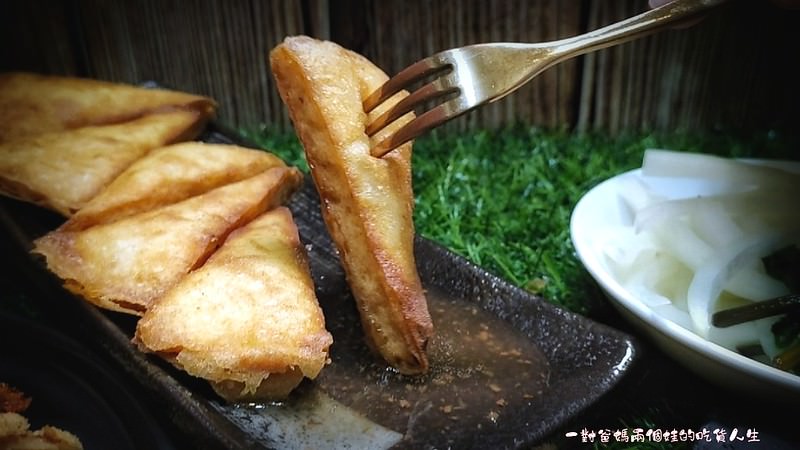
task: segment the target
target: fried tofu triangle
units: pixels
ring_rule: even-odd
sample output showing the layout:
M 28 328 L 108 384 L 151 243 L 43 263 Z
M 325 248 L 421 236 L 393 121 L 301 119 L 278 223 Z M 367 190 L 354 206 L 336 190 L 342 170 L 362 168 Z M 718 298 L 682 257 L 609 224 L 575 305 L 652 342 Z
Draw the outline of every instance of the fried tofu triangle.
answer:
M 81 230 L 100 223 L 109 223 L 134 214 L 174 203 L 204 193 L 217 187 L 247 178 L 273 167 L 286 167 L 282 160 L 267 152 L 233 145 L 211 144 L 200 142 L 186 142 L 156 149 L 132 165 L 122 173 L 109 185 L 87 203 L 61 226 L 61 230 Z
M 284 398 L 305 378 L 315 379 L 328 360 L 328 349 L 332 343 L 332 337 L 325 328 L 324 318 L 316 298 L 304 251 L 290 211 L 283 206 L 267 212 L 233 233 L 202 267 L 192 272 L 151 306 L 137 324 L 135 340 L 144 351 L 156 352 L 189 374 L 209 380 L 216 391 L 229 401 L 276 400 Z
M 197 112 L 188 110 L 171 110 L 115 125 L 91 126 L 69 131 L 48 133 L 0 144 L 0 193 L 52 209 L 67 217 L 71 215 L 96 195 L 129 166 L 155 148 L 186 139 L 194 139 L 206 123 Z
M 231 231 L 264 212 L 283 203 L 302 181 L 302 175 L 296 168 L 278 167 L 238 182 L 226 185 L 180 202 L 79 231 L 55 230 L 34 241 L 34 252 L 44 256 L 49 269 L 63 280 L 66 288 L 98 306 L 108 309 L 137 315 L 141 315 L 153 301 L 174 285 L 191 270 L 201 265 Z
M 0 143 L 42 133 L 72 129 L 90 125 L 99 125 L 125 122 L 160 110 L 178 108 L 193 110 L 208 120 L 214 115 L 217 105 L 212 99 L 198 95 L 162 89 L 152 89 L 120 83 L 62 76 L 51 76 L 22 72 L 0 73 Z
M 362 100 L 387 79 L 386 75 L 366 59 L 335 44 L 301 36 L 287 38 L 270 53 L 270 63 L 278 88 L 305 150 L 314 181 L 322 201 L 322 212 L 328 229 L 338 248 L 351 290 L 356 300 L 368 343 L 390 364 L 403 374 L 424 373 L 428 367 L 426 346 L 434 330 L 415 263 L 413 249 L 414 230 L 412 219 L 413 198 L 410 167 L 411 145 L 407 144 L 380 159 L 369 155 L 370 140 L 364 132 L 368 117 L 363 111 Z

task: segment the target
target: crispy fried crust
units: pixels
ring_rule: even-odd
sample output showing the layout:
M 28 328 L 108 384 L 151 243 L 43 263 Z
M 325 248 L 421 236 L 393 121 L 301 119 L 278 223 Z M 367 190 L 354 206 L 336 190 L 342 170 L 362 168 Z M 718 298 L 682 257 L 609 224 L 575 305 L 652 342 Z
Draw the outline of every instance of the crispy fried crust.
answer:
M 65 281 L 65 287 L 100 307 L 140 315 L 157 298 L 210 255 L 230 232 L 270 208 L 280 205 L 300 184 L 302 176 L 295 168 L 277 167 L 242 181 L 226 185 L 183 201 L 128 217 L 108 224 L 98 225 L 82 231 L 53 231 L 34 241 L 34 252 L 45 256 L 48 268 Z
M 164 109 L 181 108 L 193 110 L 207 120 L 215 114 L 216 103 L 208 97 L 161 89 L 150 89 L 124 84 L 88 79 L 59 76 L 49 76 L 20 72 L 0 73 L 0 143 L 47 132 L 59 131 L 93 125 L 121 123 Z
M 0 413 L 0 449 L 13 450 L 82 450 L 83 446 L 78 437 L 71 433 L 52 426 L 44 426 L 37 430 L 31 430 L 29 421 L 24 416 L 10 411 L 9 413 Z
M 157 352 L 190 374 L 209 380 L 217 392 L 228 400 L 272 400 L 286 397 L 304 377 L 315 378 L 328 360 L 328 349 L 333 339 L 325 328 L 324 318 L 316 298 L 304 251 L 290 212 L 286 207 L 280 207 L 267 212 L 233 233 L 202 267 L 192 272 L 151 306 L 138 323 L 135 339 L 145 351 Z
M 92 126 L 60 132 L 52 132 L 0 144 L 0 193 L 49 208 L 69 217 L 97 194 L 126 168 L 153 149 L 178 141 L 195 137 L 206 123 L 202 116 L 191 110 L 171 110 L 145 116 L 132 121 L 114 125 Z
M 338 248 L 347 277 L 358 306 L 368 343 L 402 373 L 413 374 L 427 371 L 426 345 L 433 331 L 425 297 L 416 269 L 413 251 L 414 232 L 412 218 L 413 196 L 410 171 L 411 145 L 407 144 L 380 159 L 369 155 L 370 141 L 364 132 L 368 118 L 361 107 L 363 99 L 386 80 L 386 75 L 366 59 L 335 44 L 301 36 L 288 38 L 271 52 L 270 61 L 279 91 L 302 143 L 323 205 L 323 216 L 329 231 Z
M 109 223 L 134 214 L 164 206 L 207 192 L 217 187 L 247 178 L 273 167 L 286 167 L 282 160 L 268 152 L 231 145 L 185 142 L 157 149 L 136 162 L 122 173 L 109 185 L 87 203 L 61 226 L 61 230 L 77 231 L 102 223 Z

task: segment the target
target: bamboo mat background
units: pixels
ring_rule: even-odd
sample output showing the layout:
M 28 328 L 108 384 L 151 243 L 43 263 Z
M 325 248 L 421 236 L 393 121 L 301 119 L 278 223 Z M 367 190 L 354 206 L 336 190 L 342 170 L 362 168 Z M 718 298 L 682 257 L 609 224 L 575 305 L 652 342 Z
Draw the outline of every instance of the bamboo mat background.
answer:
M 365 55 L 390 74 L 433 52 L 457 46 L 488 41 L 541 41 L 562 38 L 590 30 L 645 10 L 647 0 L 286 0 L 4 0 L 0 6 L 0 71 L 21 70 L 82 76 L 132 83 L 152 80 L 167 86 L 214 97 L 220 104 L 220 121 L 233 126 L 275 125 L 286 129 L 290 123 L 272 82 L 266 56 L 285 36 L 300 33 L 337 42 Z M 536 126 L 615 132 L 627 130 L 758 130 L 773 129 L 794 131 L 800 112 L 800 84 L 794 70 L 800 57 L 800 11 L 778 9 L 765 0 L 733 0 L 692 28 L 668 31 L 563 63 L 549 70 L 510 97 L 460 118 L 451 128 L 495 127 L 517 121 Z

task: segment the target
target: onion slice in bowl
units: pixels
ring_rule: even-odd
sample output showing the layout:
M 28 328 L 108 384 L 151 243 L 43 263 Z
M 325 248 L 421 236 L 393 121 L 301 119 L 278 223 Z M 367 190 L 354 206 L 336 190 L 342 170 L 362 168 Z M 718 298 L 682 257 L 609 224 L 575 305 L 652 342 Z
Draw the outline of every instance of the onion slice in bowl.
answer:
M 625 181 L 627 188 L 620 192 L 620 200 L 630 213 L 630 224 L 609 233 L 603 251 L 606 262 L 624 286 L 657 312 L 706 339 L 733 350 L 742 345 L 758 343 L 769 355 L 776 350 L 768 328 L 774 320 L 764 320 L 723 330 L 712 325 L 711 316 L 720 306 L 723 296 L 735 304 L 760 301 L 788 293 L 787 285 L 766 273 L 762 259 L 785 247 L 800 244 L 800 211 L 794 206 L 800 194 L 800 173 L 782 168 L 779 162 L 772 166 L 710 155 L 649 149 L 645 152 L 642 168 L 637 177 L 628 177 Z
M 771 328 L 783 316 L 773 316 L 735 325 L 728 328 L 711 327 L 708 339 L 696 332 L 687 308 L 687 290 L 696 273 L 708 261 L 701 261 L 693 269 L 666 250 L 671 247 L 670 224 L 680 222 L 708 244 L 715 254 L 754 237 L 783 233 L 794 246 L 782 250 L 763 261 L 757 259 L 740 263 L 724 284 L 719 298 L 711 300 L 720 311 L 743 305 L 758 305 L 760 297 L 787 291 L 793 276 L 779 279 L 775 264 L 779 263 L 784 275 L 792 272 L 785 268 L 796 260 L 785 260 L 785 255 L 798 255 L 800 240 L 800 209 L 795 207 L 800 194 L 800 162 L 768 160 L 730 160 L 745 167 L 768 166 L 785 173 L 780 177 L 796 181 L 766 188 L 753 182 L 741 183 L 718 176 L 712 168 L 696 178 L 674 173 L 669 176 L 645 176 L 642 169 L 631 170 L 608 179 L 589 190 L 576 204 L 570 221 L 570 233 L 578 257 L 612 302 L 634 326 L 639 327 L 661 350 L 704 378 L 732 389 L 790 404 L 800 401 L 800 376 L 793 372 L 783 370 L 769 360 L 784 351 L 783 347 L 776 349 L 776 337 Z M 694 204 L 692 211 L 710 215 L 702 220 L 696 214 L 687 214 L 678 222 L 678 214 L 664 213 L 658 205 L 665 206 L 675 201 L 675 211 L 682 211 L 676 206 Z M 652 206 L 652 222 L 641 217 L 641 227 L 636 227 L 636 216 Z M 735 226 L 723 230 L 717 220 L 732 221 Z M 755 355 L 744 350 L 755 349 L 759 344 L 765 355 Z M 656 224 L 663 220 L 662 236 L 656 236 Z M 749 199 L 749 205 L 742 206 L 742 199 Z M 661 275 L 653 280 L 652 273 Z M 716 203 L 720 208 L 708 207 Z
M 647 149 L 644 154 L 642 168 L 642 175 L 646 177 L 674 177 L 702 179 L 709 182 L 722 182 L 741 187 L 755 185 L 765 188 L 790 189 L 797 186 L 797 174 L 773 166 L 751 164 L 745 161 L 705 154 L 656 149 Z
M 719 297 L 725 284 L 737 271 L 754 260 L 763 258 L 792 243 L 786 234 L 772 233 L 771 234 L 754 236 L 731 247 L 716 255 L 704 265 L 697 270 L 688 288 L 687 299 L 688 310 L 697 333 L 708 339 L 711 326 L 711 318 L 716 306 L 716 301 Z

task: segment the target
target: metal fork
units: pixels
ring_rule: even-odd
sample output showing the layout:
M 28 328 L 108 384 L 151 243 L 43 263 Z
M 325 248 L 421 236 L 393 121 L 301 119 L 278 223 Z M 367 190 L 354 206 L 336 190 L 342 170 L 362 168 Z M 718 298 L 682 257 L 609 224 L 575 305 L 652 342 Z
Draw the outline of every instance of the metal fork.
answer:
M 545 70 L 561 62 L 576 56 L 632 40 L 692 18 L 699 13 L 724 2 L 726 0 L 676 0 L 670 3 L 618 22 L 578 36 L 544 43 L 484 43 L 446 50 L 414 63 L 397 74 L 363 101 L 364 111 L 369 113 L 394 94 L 430 77 L 435 78 L 397 103 L 371 122 L 365 130 L 371 138 L 388 125 L 413 110 L 438 100 L 444 102 L 421 114 L 375 145 L 370 151 L 373 156 L 380 157 L 397 147 L 440 125 L 477 107 L 500 99 L 514 91 Z

